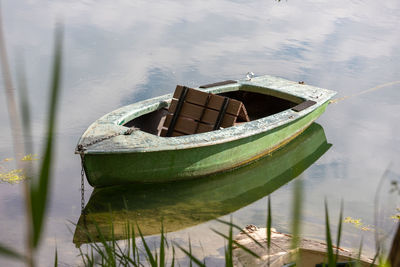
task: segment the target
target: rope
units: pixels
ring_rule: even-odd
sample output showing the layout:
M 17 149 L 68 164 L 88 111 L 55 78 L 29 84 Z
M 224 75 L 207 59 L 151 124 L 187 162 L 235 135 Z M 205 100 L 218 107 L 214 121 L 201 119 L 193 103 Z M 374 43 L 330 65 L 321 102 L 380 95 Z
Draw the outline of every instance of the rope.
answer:
M 334 104 L 346 99 L 348 99 L 357 96 L 374 91 L 385 87 L 397 84 L 400 84 L 400 79 L 399 81 L 395 81 L 387 83 L 382 84 L 368 89 L 355 94 L 346 96 L 339 98 L 331 100 L 330 103 Z

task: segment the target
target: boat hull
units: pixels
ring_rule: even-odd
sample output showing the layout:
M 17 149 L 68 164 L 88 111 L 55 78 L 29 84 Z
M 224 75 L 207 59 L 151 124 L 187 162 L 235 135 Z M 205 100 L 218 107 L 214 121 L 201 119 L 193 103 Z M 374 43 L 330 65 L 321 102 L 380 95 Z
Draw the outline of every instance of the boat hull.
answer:
M 86 174 L 88 181 L 92 186 L 99 187 L 132 183 L 145 183 L 166 182 L 180 180 L 190 179 L 232 169 L 249 163 L 269 153 L 285 144 L 298 135 L 303 131 L 324 112 L 329 102 L 328 101 L 306 115 L 288 123 L 272 129 L 268 131 L 226 142 L 206 146 L 194 147 L 186 149 L 173 149 L 160 151 L 117 153 L 85 154 L 83 160 Z
M 158 234 L 162 223 L 165 233 L 172 232 L 197 225 L 230 213 L 240 209 L 266 196 L 296 178 L 328 151 L 331 146 L 327 141 L 322 126 L 314 123 L 300 135 L 288 143 L 254 163 L 227 173 L 221 173 L 202 178 L 178 182 L 151 184 L 136 184 L 97 188 L 93 191 L 77 224 L 73 240 L 78 246 L 83 243 L 101 241 L 98 237 L 98 229 L 101 229 L 102 237 L 106 240 L 119 240 L 125 238 L 127 224 L 139 226 L 144 236 Z M 88 240 L 87 232 L 92 237 Z

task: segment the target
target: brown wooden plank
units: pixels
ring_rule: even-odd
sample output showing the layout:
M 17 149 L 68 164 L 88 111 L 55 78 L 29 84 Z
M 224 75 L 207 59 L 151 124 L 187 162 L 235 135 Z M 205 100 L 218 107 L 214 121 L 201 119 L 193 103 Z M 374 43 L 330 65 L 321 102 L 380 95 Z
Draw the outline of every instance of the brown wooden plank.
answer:
M 166 128 L 162 128 L 161 133 L 160 131 L 160 135 L 161 137 L 165 137 L 167 133 L 168 129 Z
M 216 122 L 218 117 L 219 112 L 214 110 L 206 109 L 205 113 L 203 117 L 202 122 L 210 124 L 215 125 Z M 229 114 L 225 114 L 225 115 L 222 122 L 221 127 L 226 128 L 234 125 L 235 122 L 237 117 Z
M 213 125 L 215 124 L 218 117 L 219 112 L 215 110 L 209 109 L 205 109 L 203 117 L 201 121 L 205 123 L 211 124 Z
M 195 104 L 202 106 L 204 106 L 207 101 L 207 100 L 209 93 L 208 93 L 190 88 L 189 89 L 186 96 L 185 101 L 190 103 Z M 178 85 L 173 96 L 173 98 L 179 99 L 180 96 L 183 89 L 183 86 Z
M 293 107 L 292 106 L 292 110 L 296 111 L 297 112 L 301 111 L 315 104 L 316 104 L 316 102 L 311 100 L 306 100 L 308 101 L 305 101 Z
M 194 134 L 197 128 L 197 126 L 198 122 L 190 118 L 184 117 L 180 116 L 182 117 L 178 117 L 175 126 L 174 131 L 178 131 L 185 134 Z M 174 115 L 170 114 L 168 115 L 167 115 L 164 127 L 168 128 L 171 122 L 173 116 Z
M 183 86 L 181 85 L 177 85 L 174 93 L 173 98 L 178 99 L 179 99 L 183 89 Z
M 172 133 L 172 137 L 184 136 L 185 134 L 184 133 L 180 133 L 180 132 L 175 131 Z
M 208 93 L 191 88 L 190 87 L 186 96 L 185 101 L 196 105 L 205 106 L 209 93 Z M 210 99 L 207 107 L 217 110 L 220 110 L 224 100 L 223 96 L 216 95 L 214 94 L 210 94 Z M 242 102 L 234 99 L 230 99 L 226 112 L 233 115 L 238 116 Z M 173 98 L 179 99 L 183 88 L 183 86 L 177 85 Z
M 174 137 L 186 135 L 184 133 L 180 133 L 180 132 L 175 131 L 173 132 L 171 137 Z M 167 128 L 163 128 L 161 131 L 160 136 L 165 137 L 168 131 L 168 129 Z
M 203 107 L 193 104 L 189 103 L 184 103 L 181 112 L 180 116 L 191 118 L 195 120 L 200 121 L 202 114 L 203 116 L 203 117 L 201 121 L 210 124 L 215 124 L 217 118 L 219 113 L 218 111 L 210 109 L 205 109 L 205 111 Z M 173 100 L 171 104 L 171 111 L 172 113 L 176 110 L 177 100 Z M 204 111 L 204 116 L 203 114 L 203 109 Z
M 177 131 L 182 133 L 187 134 L 201 133 L 211 131 L 213 130 L 214 124 L 212 124 L 201 122 L 194 121 L 194 120 L 189 118 L 183 117 L 179 117 L 177 120 L 174 131 Z M 235 125 L 236 121 L 236 117 L 228 114 L 226 114 L 222 122 L 221 127 L 223 128 L 227 128 L 232 126 Z M 167 116 L 164 126 L 168 127 L 172 119 L 172 114 L 168 115 Z M 161 136 L 166 136 L 167 129 L 163 128 L 161 132 Z M 197 128 L 197 133 L 196 131 Z
M 237 117 L 235 116 L 233 116 L 229 114 L 225 114 L 225 115 L 221 124 L 220 127 L 225 128 L 226 128 L 230 127 L 234 125 L 237 119 Z
M 238 116 L 240 111 L 241 106 L 243 105 L 242 102 L 234 99 L 230 99 L 229 102 L 226 112 L 227 113 L 236 116 Z
M 205 108 L 194 104 L 193 104 L 186 102 L 184 102 L 181 111 L 180 116 L 184 116 L 195 119 L 196 120 L 200 120 L 202 114 L 204 109 Z M 169 111 L 170 113 L 174 113 L 176 109 L 178 101 L 174 99 L 175 100 L 172 100 Z
M 188 103 L 184 103 L 183 107 L 182 108 L 180 116 L 191 118 L 195 120 L 200 121 L 201 116 L 203 111 L 203 108 L 199 106 L 192 104 Z M 218 117 L 219 111 L 218 111 L 211 109 L 206 109 L 204 112 L 203 119 L 202 117 L 201 122 L 214 125 L 215 124 Z M 225 114 L 221 127 L 225 128 L 233 125 L 236 120 L 235 116 L 229 114 Z M 174 111 L 177 104 L 177 100 L 173 100 L 171 104 L 172 108 L 172 111 Z
M 199 87 L 202 88 L 209 88 L 219 86 L 231 84 L 237 83 L 237 81 L 231 80 L 227 80 L 225 81 L 219 82 L 203 85 Z
M 246 122 L 249 122 L 250 120 L 248 116 L 247 110 L 246 109 L 244 105 L 245 104 L 242 104 L 238 115 L 238 120 Z
M 226 108 L 226 113 L 236 116 L 238 116 L 242 103 L 240 101 L 233 99 L 229 99 L 229 103 L 227 109 Z M 216 95 L 212 95 L 209 102 L 207 107 L 217 110 L 219 110 L 223 107 L 222 106 L 224 100 L 224 97 Z
M 224 101 L 225 97 L 204 92 L 195 89 L 189 88 L 180 113 L 177 119 L 172 136 L 178 136 L 184 134 L 191 134 L 212 131 L 217 120 Z M 221 124 L 221 128 L 227 128 L 236 124 L 238 114 L 240 116 L 240 120 L 249 121 L 248 115 L 244 106 L 240 101 L 233 99 L 229 99 L 228 106 Z M 177 108 L 178 100 L 173 99 L 169 108 L 171 114 L 167 115 L 163 128 L 168 128 L 171 123 L 173 115 Z M 177 85 L 174 95 L 174 98 L 179 98 L 183 90 L 183 86 Z M 162 129 L 161 136 L 165 136 L 166 132 L 166 129 Z M 203 107 L 207 104 L 206 108 Z
M 209 102 L 207 106 L 209 108 L 214 109 L 219 111 L 221 109 L 224 99 L 224 97 L 212 94 L 210 98 Z
M 208 132 L 213 130 L 213 125 L 203 123 L 199 123 L 197 133 L 201 133 Z

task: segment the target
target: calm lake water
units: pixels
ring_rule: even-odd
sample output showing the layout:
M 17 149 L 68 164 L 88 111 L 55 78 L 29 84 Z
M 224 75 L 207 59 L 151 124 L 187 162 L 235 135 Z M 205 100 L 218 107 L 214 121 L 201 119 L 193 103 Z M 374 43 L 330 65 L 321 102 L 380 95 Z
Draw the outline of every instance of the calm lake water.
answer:
M 40 249 L 40 263 L 44 266 L 52 265 L 56 245 L 60 262 L 66 266 L 79 264 L 78 251 L 72 241 L 75 228 L 80 216 L 80 158 L 73 153 L 79 137 L 92 122 L 104 114 L 123 105 L 159 95 L 172 92 L 177 84 L 192 86 L 224 80 L 242 78 L 249 70 L 258 75 L 269 74 L 337 91 L 337 97 L 349 96 L 380 85 L 400 80 L 400 2 L 396 0 L 378 1 L 272 1 L 98 1 L 84 0 L 68 1 L 22 1 L 2 1 L 2 12 L 7 46 L 14 76 L 17 62 L 23 58 L 32 110 L 33 132 L 36 152 L 40 158 L 46 109 L 55 19 L 61 18 L 65 27 L 62 95 L 59 110 L 56 146 L 56 159 L 46 226 Z M 271 194 L 274 227 L 281 231 L 290 232 L 291 203 L 294 179 L 302 179 L 304 187 L 303 236 L 324 240 L 324 198 L 329 203 L 332 226 L 336 228 L 340 202 L 344 201 L 344 216 L 362 220 L 365 226 L 373 229 L 375 208 L 382 212 L 378 217 L 378 226 L 388 232 L 396 222 L 390 218 L 400 206 L 398 195 L 387 193 L 390 180 L 400 179 L 400 83 L 395 83 L 380 89 L 347 99 L 329 106 L 325 114 L 317 120 L 319 132 L 331 146 L 321 152 L 297 178 L 291 177 Z M 256 190 L 232 191 L 235 184 L 247 170 L 259 180 L 260 174 L 276 171 L 264 167 L 271 162 L 266 159 L 247 169 L 222 176 L 231 187 L 232 201 L 215 199 L 219 210 L 207 209 L 208 215 L 200 217 L 184 203 L 198 204 L 195 199 L 184 202 L 174 201 L 174 186 L 165 187 L 161 197 L 148 206 L 149 219 L 165 211 L 163 204 L 178 205 L 182 218 L 197 217 L 189 223 L 175 227 L 168 237 L 184 245 L 190 237 L 195 255 L 205 257 L 210 266 L 219 266 L 223 258 L 223 240 L 209 229 L 227 230 L 215 218 L 228 220 L 231 216 L 236 224 L 243 226 L 247 224 L 265 226 L 268 190 Z M 21 184 L 0 183 L 0 237 L 2 243 L 20 250 L 23 248 L 24 214 Z M 13 156 L 12 142 L 4 90 L 0 90 L 0 172 L 12 169 L 14 164 L 3 160 Z M 374 252 L 374 235 L 372 231 L 363 231 L 351 224 L 345 224 L 342 238 L 344 247 L 358 248 L 362 237 L 366 252 Z M 142 188 L 141 194 L 156 195 L 154 188 Z M 274 158 L 276 164 L 285 160 L 285 154 Z M 93 189 L 86 184 L 86 202 Z M 209 190 L 211 186 L 206 183 L 195 188 Z M 0 266 L 11 264 L 8 260 L 0 258 Z M 149 236 L 149 242 L 157 241 L 157 236 Z M 185 192 L 185 185 L 179 185 L 180 192 Z M 384 186 L 377 190 L 382 177 Z M 386 244 L 389 244 L 393 233 L 389 234 Z

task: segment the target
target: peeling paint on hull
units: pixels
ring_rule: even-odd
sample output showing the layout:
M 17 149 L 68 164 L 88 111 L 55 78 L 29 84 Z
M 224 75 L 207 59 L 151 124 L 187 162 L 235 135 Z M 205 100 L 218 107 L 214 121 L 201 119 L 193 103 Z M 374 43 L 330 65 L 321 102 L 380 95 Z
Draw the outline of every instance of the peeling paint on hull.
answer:
M 316 100 L 317 104 L 301 112 L 287 110 L 271 116 L 246 123 L 242 125 L 206 133 L 180 137 L 164 138 L 145 133 L 141 131 L 135 131 L 131 136 L 119 135 L 94 145 L 86 150 L 84 154 L 84 166 L 89 183 L 93 186 L 100 187 L 136 182 L 162 182 L 189 179 L 235 168 L 255 160 L 269 153 L 293 139 L 303 131 L 326 110 L 330 98 L 336 93 L 329 90 L 299 84 L 271 76 L 261 76 L 251 82 L 247 81 L 238 81 L 237 89 L 223 86 L 208 90 L 215 93 L 238 90 L 245 85 L 247 90 L 255 88 L 259 91 L 264 89 L 264 85 L 269 94 L 273 93 L 304 100 Z M 83 145 L 93 139 L 126 130 L 121 124 L 128 120 L 167 105 L 169 95 L 153 99 L 131 106 L 124 107 L 106 115 L 91 126 L 77 143 Z

